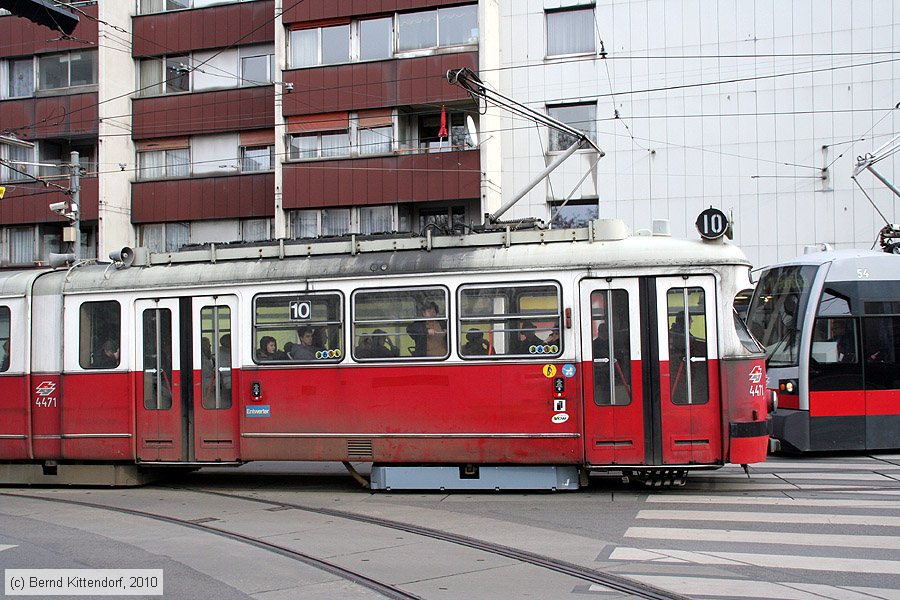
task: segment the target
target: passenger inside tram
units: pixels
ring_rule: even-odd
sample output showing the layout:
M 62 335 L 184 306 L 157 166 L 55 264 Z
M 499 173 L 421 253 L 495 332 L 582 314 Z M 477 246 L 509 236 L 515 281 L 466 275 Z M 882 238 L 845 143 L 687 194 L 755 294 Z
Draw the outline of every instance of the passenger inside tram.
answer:
M 116 368 L 119 364 L 119 343 L 115 340 L 109 339 L 104 342 L 96 356 L 93 367 L 97 368 Z
M 316 360 L 316 352 L 321 349 L 315 346 L 315 331 L 313 327 L 307 326 L 301 326 L 298 330 L 299 343 L 294 344 L 291 350 L 290 358 L 295 360 L 308 361 Z
M 466 334 L 466 342 L 463 346 L 462 351 L 463 354 L 469 356 L 476 356 L 489 354 L 490 345 L 484 337 L 484 333 L 480 330 L 475 328 L 470 328 Z
M 260 340 L 256 355 L 259 362 L 263 362 L 279 360 L 284 360 L 288 357 L 285 353 L 277 349 L 277 343 L 274 337 L 270 336 L 263 336 Z

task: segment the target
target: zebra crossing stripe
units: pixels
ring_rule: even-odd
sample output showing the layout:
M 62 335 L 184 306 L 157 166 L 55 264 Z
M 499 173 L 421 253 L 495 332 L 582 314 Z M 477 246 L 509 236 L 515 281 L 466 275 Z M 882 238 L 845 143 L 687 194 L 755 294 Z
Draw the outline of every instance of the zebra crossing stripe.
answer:
M 700 511 L 678 510 L 641 510 L 637 515 L 636 519 L 644 519 L 674 521 L 693 521 L 732 522 L 743 523 L 750 522 L 783 523 L 819 524 L 830 525 L 855 525 L 900 527 L 900 517 L 875 515 L 833 514 L 801 513 L 781 513 L 759 512 L 753 513 L 741 511 Z
M 5 550 L 17 547 L 17 545 L 4 545 L 0 544 L 0 552 L 4 551 Z
M 900 501 L 890 501 L 875 499 L 858 500 L 844 499 L 819 499 L 815 498 L 805 499 L 797 499 L 781 497 L 745 496 L 730 496 L 686 495 L 652 495 L 646 498 L 646 503 L 665 503 L 703 505 L 713 505 L 717 504 L 726 505 L 751 505 L 757 507 L 762 504 L 771 507 L 777 506 L 804 507 L 849 508 L 869 508 L 900 509 Z
M 887 589 L 860 587 L 835 587 L 818 584 L 783 582 L 762 582 L 749 580 L 648 575 L 639 574 L 628 577 L 665 589 L 676 589 L 680 592 L 691 596 L 734 597 L 787 600 L 900 600 L 900 591 Z M 592 583 L 589 592 L 608 592 L 607 588 Z
M 851 573 L 900 575 L 900 562 L 880 559 L 863 559 L 831 557 L 752 553 L 674 550 L 666 549 L 644 549 L 625 547 L 618 547 L 611 552 L 607 560 L 614 561 L 647 561 L 661 563 L 685 563 L 707 565 L 751 566 L 781 569 L 797 569 L 815 571 L 829 571 Z
M 900 550 L 900 536 L 848 535 L 801 533 L 785 533 L 764 531 L 704 529 L 687 529 L 656 527 L 629 527 L 623 537 L 632 538 L 739 543 L 755 543 L 771 545 L 798 545 L 805 546 L 846 547 Z

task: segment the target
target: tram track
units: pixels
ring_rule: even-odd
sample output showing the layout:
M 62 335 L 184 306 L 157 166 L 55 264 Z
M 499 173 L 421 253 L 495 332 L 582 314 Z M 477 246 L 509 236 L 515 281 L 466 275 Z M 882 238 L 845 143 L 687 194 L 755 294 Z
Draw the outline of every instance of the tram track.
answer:
M 339 577 L 375 592 L 387 598 L 398 600 L 424 600 L 419 596 L 405 591 L 400 588 L 330 562 L 296 550 L 255 537 L 229 531 L 194 521 L 138 510 L 91 502 L 59 498 L 50 498 L 38 495 L 0 492 L 0 496 L 5 496 L 78 506 L 140 517 L 196 530 L 251 546 L 304 564 Z
M 404 532 L 477 550 L 487 553 L 508 558 L 608 588 L 634 597 L 652 600 L 690 600 L 690 597 L 656 587 L 622 576 L 603 572 L 527 551 L 462 535 L 388 519 L 370 516 L 352 512 L 265 499 L 253 496 L 188 487 L 179 487 L 178 489 L 195 493 L 253 502 L 280 509 L 292 509 L 320 515 L 338 518 Z

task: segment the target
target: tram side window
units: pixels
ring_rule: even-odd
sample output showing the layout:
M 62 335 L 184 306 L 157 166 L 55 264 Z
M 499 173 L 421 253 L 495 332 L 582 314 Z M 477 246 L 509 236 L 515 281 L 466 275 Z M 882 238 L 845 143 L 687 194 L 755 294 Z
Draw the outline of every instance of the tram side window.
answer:
M 857 363 L 859 359 L 857 329 L 856 320 L 852 318 L 817 318 L 815 322 L 811 347 L 811 358 L 821 364 L 840 363 Z
M 397 290 L 367 290 L 355 292 L 353 299 L 353 358 L 361 361 L 398 358 L 402 359 L 419 358 L 446 358 L 448 354 L 448 342 L 447 291 L 443 288 L 417 288 Z
M 900 365 L 898 359 L 900 355 L 900 316 L 890 316 L 868 317 L 863 319 L 863 344 L 866 378 L 866 388 L 879 390 L 900 389 Z
M 254 300 L 254 319 L 253 330 L 254 348 L 253 355 L 255 363 L 262 364 L 325 362 L 339 362 L 343 355 L 342 295 L 335 293 L 298 293 L 257 296 Z
M 142 320 L 143 326 L 144 405 L 146 410 L 169 410 L 172 406 L 173 387 L 172 382 L 172 317 L 170 309 L 148 309 L 143 312 Z
M 557 283 L 535 283 L 500 287 L 494 286 L 462 286 L 459 291 L 459 353 L 464 358 L 530 356 L 559 356 L 562 351 L 560 332 L 561 312 L 560 288 Z
M 9 371 L 10 365 L 11 321 L 9 308 L 5 306 L 0 306 L 0 372 Z
M 80 308 L 79 347 L 79 365 L 85 369 L 106 369 L 119 367 L 120 362 L 121 310 L 118 301 L 84 302 Z
M 630 326 L 629 316 L 628 293 L 624 290 L 595 290 L 591 295 L 592 354 L 595 404 L 602 406 L 619 406 L 631 404 L 631 367 Z
M 707 326 L 705 314 L 705 291 L 697 286 L 690 288 L 670 288 L 667 292 L 667 298 L 670 399 L 675 404 L 703 404 L 709 401 L 708 365 L 707 346 Z

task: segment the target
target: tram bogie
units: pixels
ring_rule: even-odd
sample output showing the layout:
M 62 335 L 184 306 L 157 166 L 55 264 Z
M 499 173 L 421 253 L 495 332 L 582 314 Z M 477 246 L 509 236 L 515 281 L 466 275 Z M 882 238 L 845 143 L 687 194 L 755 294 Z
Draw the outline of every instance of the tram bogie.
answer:
M 0 462 L 19 465 L 117 464 L 153 467 L 229 465 L 265 460 L 372 462 L 374 487 L 571 489 L 590 471 L 681 474 L 694 469 L 761 462 L 766 455 L 766 401 L 757 385 L 763 376 L 763 355 L 733 311 L 733 298 L 747 284 L 749 265 L 740 251 L 720 241 L 684 241 L 662 236 L 599 238 L 597 232 L 622 230 L 621 226 L 539 232 L 506 232 L 447 238 L 369 240 L 223 249 L 155 255 L 126 268 L 91 264 L 66 270 L 0 274 L 0 337 L 9 341 L 9 361 L 0 372 Z

